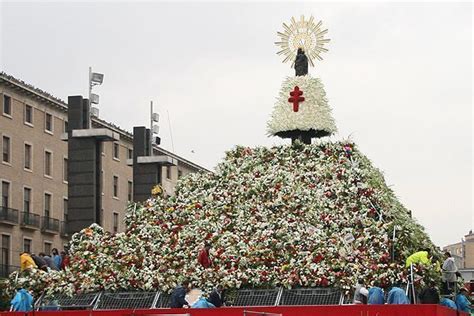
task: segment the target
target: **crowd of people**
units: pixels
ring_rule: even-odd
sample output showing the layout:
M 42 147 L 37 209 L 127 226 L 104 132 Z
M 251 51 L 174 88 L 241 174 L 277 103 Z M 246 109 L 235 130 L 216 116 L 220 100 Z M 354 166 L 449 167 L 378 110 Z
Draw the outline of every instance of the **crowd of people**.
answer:
M 20 258 L 20 271 L 22 272 L 27 271 L 33 268 L 41 269 L 42 271 L 48 272 L 52 270 L 56 271 L 63 270 L 69 265 L 70 258 L 66 251 L 59 252 L 57 248 L 53 248 L 50 254 L 45 254 L 44 252 L 40 252 L 38 255 L 25 251 L 21 253 Z
M 69 256 L 66 251 L 59 252 L 57 248 L 53 248 L 50 255 L 43 252 L 38 253 L 38 255 L 25 251 L 20 254 L 20 273 L 27 273 L 33 269 L 39 269 L 45 272 L 65 270 L 69 264 L 70 260 Z M 11 307 L 12 311 L 27 312 L 33 310 L 33 302 L 34 300 L 32 294 L 25 289 L 19 288 L 16 293 L 11 302 Z
M 449 252 L 446 252 L 444 261 L 442 265 L 439 269 L 442 274 L 441 295 L 439 290 L 434 282 L 428 282 L 426 287 L 416 297 L 417 301 L 422 304 L 440 304 L 455 309 L 467 312 L 471 312 L 471 305 L 469 296 L 470 291 L 464 287 L 457 289 L 457 279 L 460 275 L 453 258 Z M 373 282 L 372 286 L 367 288 L 363 279 L 359 279 L 354 289 L 353 304 L 410 304 L 416 300 L 407 296 L 408 290 L 405 290 L 400 280 L 391 285 L 390 289 L 386 295 L 379 282 Z M 223 292 L 224 288 L 220 285 L 213 290 L 207 298 L 201 297 L 193 304 L 189 304 L 186 300 L 186 296 L 190 290 L 188 281 L 185 281 L 173 291 L 170 300 L 170 307 L 178 308 L 182 307 L 201 308 L 219 307 L 225 304 Z M 406 259 L 406 268 L 409 269 L 413 264 L 428 265 L 432 262 L 431 252 L 428 248 L 413 254 Z M 210 255 L 211 244 L 205 242 L 203 248 L 198 252 L 197 263 L 204 268 L 208 268 L 213 265 Z
M 470 298 L 470 291 L 465 287 L 457 288 L 457 281 L 460 274 L 456 266 L 454 259 L 449 252 L 445 252 L 445 257 L 442 265 L 439 269 L 442 274 L 442 283 L 440 287 L 441 291 L 435 282 L 428 282 L 426 287 L 417 295 L 416 299 L 422 304 L 439 304 L 451 308 L 470 313 L 472 309 Z M 353 301 L 354 304 L 409 304 L 415 300 L 415 298 L 410 299 L 406 294 L 410 291 L 402 289 L 401 282 L 397 282 L 393 284 L 386 297 L 384 291 L 378 282 L 374 282 L 368 289 L 364 286 L 364 280 L 360 279 L 355 287 Z M 408 257 L 406 261 L 406 269 L 410 268 L 413 264 L 427 265 L 431 264 L 432 257 L 429 249 L 417 252 Z
M 195 302 L 191 304 L 186 300 L 186 296 L 191 290 L 189 281 L 183 281 L 182 284 L 175 288 L 170 297 L 169 307 L 174 308 L 181 308 L 185 307 L 196 308 L 211 308 L 220 307 L 225 305 L 224 288 L 222 285 L 218 285 L 208 296 L 209 297 L 200 296 Z
M 438 304 L 462 311 L 470 313 L 472 308 L 469 295 L 470 291 L 464 287 L 457 289 L 457 280 L 460 275 L 454 260 L 449 252 L 446 252 L 442 267 L 438 267 L 442 276 L 441 292 L 435 282 L 428 282 L 426 287 L 414 297 L 407 297 L 408 290 L 402 289 L 402 282 L 394 282 L 386 296 L 379 282 L 375 281 L 371 286 L 366 286 L 363 279 L 359 279 L 354 289 L 353 303 L 374 305 L 381 304 L 409 304 L 417 301 L 423 304 Z M 169 307 L 174 308 L 188 307 L 193 308 L 210 308 L 225 306 L 224 287 L 219 284 L 206 296 L 200 296 L 192 305 L 185 299 L 191 290 L 189 281 L 185 280 L 175 288 L 170 297 Z M 37 255 L 24 252 L 20 255 L 21 271 L 27 271 L 32 268 L 38 268 L 46 272 L 64 270 L 69 264 L 69 257 L 66 251 L 59 252 L 55 247 L 50 254 L 41 253 Z M 432 259 L 430 250 L 426 249 L 417 252 L 408 257 L 406 261 L 406 269 L 411 268 L 412 265 L 430 265 Z M 26 290 L 20 288 L 11 303 L 14 311 L 24 311 L 27 305 L 31 306 L 33 298 Z M 213 264 L 210 255 L 211 245 L 206 242 L 198 254 L 197 263 L 204 268 L 211 268 Z

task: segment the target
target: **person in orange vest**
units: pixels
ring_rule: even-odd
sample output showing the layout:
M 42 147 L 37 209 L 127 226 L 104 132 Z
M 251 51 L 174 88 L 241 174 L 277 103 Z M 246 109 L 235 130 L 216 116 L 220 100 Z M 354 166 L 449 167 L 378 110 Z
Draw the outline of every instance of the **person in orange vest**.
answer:
M 200 251 L 198 255 L 198 261 L 204 268 L 208 268 L 213 265 L 210 259 L 209 253 L 211 246 L 210 244 L 206 242 L 204 245 L 204 246 Z
M 37 268 L 37 266 L 28 252 L 24 251 L 26 252 L 21 253 L 20 258 L 20 271 L 22 272 L 33 268 Z

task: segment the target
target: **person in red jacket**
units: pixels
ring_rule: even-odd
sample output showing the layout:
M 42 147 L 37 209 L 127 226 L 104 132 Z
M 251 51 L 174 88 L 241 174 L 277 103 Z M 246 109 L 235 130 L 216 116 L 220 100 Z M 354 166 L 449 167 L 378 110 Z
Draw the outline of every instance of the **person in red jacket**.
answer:
M 209 253 L 211 246 L 210 244 L 206 242 L 204 245 L 204 246 L 200 251 L 198 257 L 198 262 L 205 268 L 209 268 L 212 264 L 211 259 L 210 261 Z
M 61 270 L 65 270 L 66 267 L 69 266 L 70 262 L 70 258 L 68 254 L 64 251 L 61 251 L 61 260 L 62 258 L 61 266 Z

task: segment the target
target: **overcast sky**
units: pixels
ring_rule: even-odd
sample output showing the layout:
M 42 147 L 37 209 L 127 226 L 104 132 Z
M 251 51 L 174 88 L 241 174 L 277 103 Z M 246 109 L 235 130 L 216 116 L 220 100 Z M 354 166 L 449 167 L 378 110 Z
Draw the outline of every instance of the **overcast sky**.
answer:
M 208 168 L 213 168 L 223 157 L 225 151 L 238 144 L 249 146 L 281 144 L 288 142 L 266 136 L 266 126 L 283 79 L 293 73 L 288 64 L 282 64 L 274 43 L 283 23 L 302 14 L 320 19 L 329 30 L 329 51 L 310 73 L 322 78 L 339 132 L 333 140 L 351 138 L 385 175 L 388 183 L 439 246 L 457 242 L 473 227 L 472 62 L 472 5 L 468 3 L 294 3 L 218 3 L 84 2 L 70 3 L 48 2 L 4 2 L 0 3 L 1 37 L 1 69 L 64 100 L 70 95 L 87 94 L 88 67 L 105 74 L 104 84 L 94 91 L 101 96 L 100 117 L 130 131 L 134 126 L 148 124 L 150 99 L 154 101 L 161 116 L 161 133 L 163 147 Z

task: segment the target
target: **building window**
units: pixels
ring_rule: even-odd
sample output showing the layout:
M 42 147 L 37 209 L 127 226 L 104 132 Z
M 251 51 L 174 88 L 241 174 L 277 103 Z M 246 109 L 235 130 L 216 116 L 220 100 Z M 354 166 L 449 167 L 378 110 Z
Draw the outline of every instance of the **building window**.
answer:
M 3 162 L 10 163 L 11 157 L 11 149 L 10 138 L 7 136 L 3 136 L 2 140 L 3 156 Z
M 51 255 L 52 243 L 50 242 L 44 242 L 44 253 L 49 256 Z
M 2 197 L 1 206 L 4 208 L 8 208 L 9 206 L 9 200 L 10 192 L 9 194 L 10 188 L 10 183 L 5 181 L 2 181 L 2 187 L 1 185 L 2 192 L 1 190 Z
M 10 96 L 4 95 L 3 98 L 3 114 L 5 114 L 9 116 L 11 116 L 11 98 Z
M 47 113 L 45 113 L 45 130 L 49 132 L 53 132 L 53 116 L 51 114 Z
M 67 133 L 68 131 L 68 121 L 65 120 L 63 126 L 63 133 Z
M 31 253 L 32 251 L 32 240 L 27 238 L 24 238 L 23 241 L 23 251 L 26 252 Z
M 25 104 L 24 113 L 24 122 L 28 124 L 33 124 L 33 107 L 27 104 Z
M 128 201 L 132 201 L 133 199 L 133 183 L 132 181 L 128 181 Z
M 127 158 L 129 159 L 133 159 L 133 149 L 128 149 L 128 153 Z
M 46 218 L 50 218 L 51 212 L 51 194 L 47 193 L 45 193 L 44 198 L 44 215 Z
M 168 166 L 166 168 L 166 175 L 167 179 L 171 179 L 171 168 L 172 167 Z
M 178 179 L 182 177 L 183 173 L 182 170 L 178 170 Z
M 118 178 L 117 176 L 113 176 L 113 197 L 118 197 Z
M 0 262 L 2 267 L 6 267 L 10 265 L 10 236 L 8 235 L 3 235 L 2 233 L 2 242 L 1 247 L 2 245 L 1 252 L 1 260 Z
M 64 182 L 68 182 L 68 158 L 63 158 L 63 180 Z
M 31 207 L 31 189 L 29 188 L 24 188 L 23 197 L 24 198 L 23 205 L 23 211 L 26 213 L 30 213 Z
M 52 153 L 48 151 L 45 151 L 44 174 L 51 177 L 52 167 Z
M 119 159 L 119 143 L 113 143 L 113 158 L 115 159 Z
M 30 170 L 32 170 L 31 160 L 32 154 L 32 146 L 29 144 L 25 144 L 24 147 L 24 168 Z
M 116 233 L 118 232 L 118 228 L 119 222 L 118 217 L 118 213 L 114 212 L 113 215 L 113 232 Z
M 64 198 L 63 201 L 63 214 L 64 222 L 68 223 L 68 199 Z

